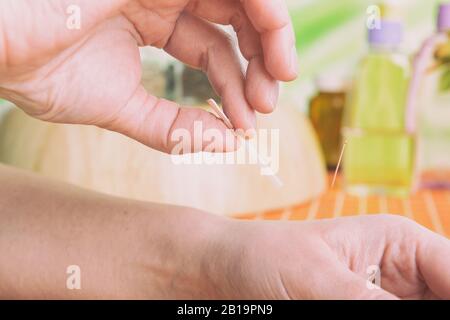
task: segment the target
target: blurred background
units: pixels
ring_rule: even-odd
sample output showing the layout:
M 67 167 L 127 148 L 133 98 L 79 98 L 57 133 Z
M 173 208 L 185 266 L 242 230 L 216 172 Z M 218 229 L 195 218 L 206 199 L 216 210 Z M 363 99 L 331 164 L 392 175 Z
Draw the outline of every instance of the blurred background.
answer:
M 398 82 L 391 65 L 400 66 L 397 51 L 405 58 L 403 64 L 409 64 L 420 49 L 426 39 L 436 32 L 437 7 L 442 1 L 432 0 L 385 1 L 378 2 L 363 0 L 287 0 L 295 29 L 300 62 L 300 77 L 295 81 L 282 86 L 279 109 L 272 116 L 259 116 L 259 127 L 280 129 L 280 175 L 285 187 L 277 189 L 252 166 L 175 166 L 168 156 L 155 152 L 116 134 L 93 128 L 47 124 L 30 119 L 15 109 L 6 108 L 7 102 L 0 100 L 0 161 L 58 179 L 110 194 L 151 201 L 191 206 L 224 215 L 260 216 L 270 212 L 291 215 L 299 208 L 304 208 L 304 214 L 297 213 L 299 219 L 309 218 L 328 207 L 318 208 L 317 199 L 333 192 L 331 212 L 338 216 L 352 210 L 356 213 L 371 206 L 360 202 L 351 206 L 354 197 L 380 196 L 383 201 L 394 201 L 414 196 L 420 188 L 418 180 L 417 131 L 409 132 L 403 122 L 395 131 L 400 136 L 393 137 L 391 130 L 382 136 L 358 142 L 342 139 L 342 126 L 345 108 L 359 109 L 354 96 L 360 96 L 365 89 L 356 85 L 358 72 L 370 72 L 361 63 L 369 53 L 367 22 L 373 5 L 383 4 L 390 8 L 379 13 L 388 19 L 400 23 L 404 30 L 403 39 L 396 44 L 395 53 L 389 48 L 381 59 L 377 53 L 370 67 L 374 70 L 384 70 L 377 80 L 381 82 Z M 188 104 L 203 106 L 208 97 L 216 97 L 206 78 L 198 71 L 187 68 L 158 50 L 148 48 L 141 50 L 144 71 L 143 84 L 154 94 Z M 397 171 L 396 167 L 405 168 L 408 178 L 402 191 L 388 189 L 394 181 L 378 182 L 377 188 L 346 190 L 345 173 L 339 175 L 337 185 L 331 188 L 330 183 L 343 148 L 348 147 L 345 170 L 352 171 L 352 159 L 357 167 L 364 159 L 358 154 L 358 144 L 373 143 L 381 154 L 387 157 L 383 150 L 400 149 L 409 156 L 392 156 L 390 164 L 381 159 L 366 171 L 374 170 L 376 176 L 391 164 L 395 165 L 387 169 Z M 413 71 L 411 66 L 403 66 L 399 76 L 405 83 L 400 99 L 396 106 L 403 121 L 406 116 L 407 88 Z M 448 220 L 436 222 L 435 217 L 429 224 L 436 229 L 450 228 Z M 389 202 L 380 202 L 375 211 L 392 211 Z M 398 205 L 398 213 L 405 214 L 406 206 Z M 360 185 L 373 183 L 368 176 L 367 181 L 359 180 Z M 379 95 L 390 96 L 390 92 L 384 91 Z M 380 124 L 386 122 L 386 118 L 378 118 Z M 371 86 L 378 87 L 379 83 L 372 81 Z M 342 193 L 341 203 L 335 204 Z
M 425 1 L 415 0 L 372 1 L 368 0 L 343 0 L 338 2 L 329 0 L 289 0 L 289 4 L 297 38 L 297 45 L 301 59 L 301 71 L 300 78 L 286 88 L 286 98 L 301 102 L 299 108 L 305 112 L 309 99 L 315 92 L 314 79 L 319 74 L 330 74 L 337 72 L 342 76 L 353 77 L 356 65 L 367 52 L 367 31 L 366 24 L 368 17 L 367 9 L 373 5 L 385 4 L 399 7 L 397 15 L 404 25 L 404 40 L 401 48 L 406 52 L 412 54 L 417 52 L 425 39 L 435 31 L 435 23 L 438 5 L 444 1 L 434 0 Z

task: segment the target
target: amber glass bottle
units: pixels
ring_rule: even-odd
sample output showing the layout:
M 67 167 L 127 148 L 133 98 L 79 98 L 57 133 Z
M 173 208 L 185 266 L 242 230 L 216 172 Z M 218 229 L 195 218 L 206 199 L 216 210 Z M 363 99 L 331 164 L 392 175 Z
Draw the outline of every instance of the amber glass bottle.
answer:
M 331 76 L 321 76 L 316 80 L 318 91 L 317 95 L 310 100 L 309 115 L 312 123 L 315 129 L 322 147 L 327 167 L 330 171 L 336 168 L 339 159 L 341 148 L 341 125 L 344 108 L 346 101 L 346 82 L 342 79 L 337 77 Z

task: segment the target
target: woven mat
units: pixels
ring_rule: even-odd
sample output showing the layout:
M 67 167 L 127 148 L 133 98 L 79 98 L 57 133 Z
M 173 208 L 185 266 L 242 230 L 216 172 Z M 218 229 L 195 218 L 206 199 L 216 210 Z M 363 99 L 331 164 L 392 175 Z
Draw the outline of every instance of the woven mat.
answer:
M 328 192 L 322 196 L 308 203 L 270 211 L 240 215 L 236 218 L 243 219 L 284 220 L 308 220 L 333 218 L 360 215 L 387 213 L 405 216 L 414 220 L 426 227 L 450 238 L 450 190 L 422 190 L 407 198 L 395 198 L 379 196 L 358 197 L 349 195 L 338 188 Z

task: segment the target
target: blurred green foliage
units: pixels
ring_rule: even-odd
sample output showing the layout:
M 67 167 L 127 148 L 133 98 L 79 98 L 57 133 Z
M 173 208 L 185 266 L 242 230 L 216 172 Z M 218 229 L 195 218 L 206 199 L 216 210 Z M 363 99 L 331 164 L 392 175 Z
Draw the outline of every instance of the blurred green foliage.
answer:
M 311 4 L 291 10 L 291 14 L 296 35 L 297 45 L 299 49 L 305 48 L 307 47 L 334 29 L 339 27 L 366 11 L 367 4 L 366 1 L 356 0 L 341 0 L 337 1 L 323 0 L 316 0 Z

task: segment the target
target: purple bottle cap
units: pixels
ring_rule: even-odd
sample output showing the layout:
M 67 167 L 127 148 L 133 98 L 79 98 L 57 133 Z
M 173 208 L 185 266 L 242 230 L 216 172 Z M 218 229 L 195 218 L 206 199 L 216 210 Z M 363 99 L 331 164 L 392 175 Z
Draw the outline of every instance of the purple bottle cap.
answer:
M 450 31 L 450 3 L 444 3 L 446 4 L 441 4 L 439 7 L 439 11 L 438 15 L 437 26 L 439 32 L 443 32 Z
M 381 21 L 379 26 L 369 30 L 368 39 L 370 44 L 379 45 L 396 45 L 401 43 L 403 39 L 403 27 L 400 22 L 383 20 Z

